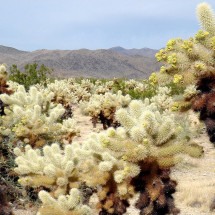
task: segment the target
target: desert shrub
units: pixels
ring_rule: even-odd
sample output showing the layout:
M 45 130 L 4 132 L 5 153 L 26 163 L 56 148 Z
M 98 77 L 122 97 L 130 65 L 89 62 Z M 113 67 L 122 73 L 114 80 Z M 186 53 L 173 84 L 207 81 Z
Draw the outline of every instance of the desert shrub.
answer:
M 40 84 L 46 85 L 48 76 L 52 73 L 52 69 L 46 67 L 43 63 L 39 68 L 37 63 L 33 63 L 35 64 L 29 64 L 25 65 L 24 70 L 25 71 L 20 71 L 17 66 L 15 64 L 10 67 L 10 72 L 9 79 L 22 85 L 24 85 L 26 90 L 28 90 L 30 87 L 31 86 L 39 83 Z

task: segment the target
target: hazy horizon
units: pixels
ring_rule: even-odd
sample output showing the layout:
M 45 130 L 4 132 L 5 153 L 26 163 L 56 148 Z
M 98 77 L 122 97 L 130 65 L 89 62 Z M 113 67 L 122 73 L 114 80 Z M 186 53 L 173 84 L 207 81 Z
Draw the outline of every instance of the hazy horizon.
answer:
M 69 50 L 88 49 L 92 50 L 101 49 L 107 49 L 118 46 L 128 49 L 136 48 L 137 49 L 144 48 L 159 49 L 165 46 L 166 42 L 170 39 L 180 37 L 184 39 L 188 38 L 194 35 L 200 27 L 196 15 L 196 6 L 203 1 L 197 0 L 192 0 L 188 1 L 182 0 L 153 0 L 149 1 L 143 0 L 63 0 L 36 0 L 8 0 L 1 2 L 1 16 L 0 25 L 1 29 L 0 42 L 2 45 L 26 51 L 31 51 L 43 49 L 54 50 Z M 209 0 L 208 2 L 215 10 L 215 1 Z
M 52 51 L 59 50 L 65 51 L 69 50 L 67 51 L 83 50 L 87 50 L 91 51 L 98 50 L 104 50 L 102 49 L 106 50 L 114 48 L 122 48 L 127 50 L 136 49 L 146 49 L 159 50 L 157 49 L 153 49 L 149 47 L 137 48 L 127 48 L 119 46 L 105 48 L 91 49 L 84 48 L 76 49 L 44 49 L 46 48 L 31 50 L 27 50 L 19 49 L 15 47 L 9 46 L 3 45 L 5 44 L 0 44 L 0 46 L 2 46 L 10 48 L 14 48 L 20 51 L 25 51 L 30 52 L 44 50 L 48 50 Z

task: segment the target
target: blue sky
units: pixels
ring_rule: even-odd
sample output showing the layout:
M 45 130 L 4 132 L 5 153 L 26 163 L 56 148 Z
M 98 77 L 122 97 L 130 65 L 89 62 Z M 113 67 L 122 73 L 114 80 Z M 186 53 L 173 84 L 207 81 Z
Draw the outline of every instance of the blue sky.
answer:
M 79 49 L 84 48 L 93 49 L 108 48 L 116 46 L 121 46 L 125 48 L 142 48 L 146 47 L 150 48 L 159 49 L 165 46 L 166 42 L 171 38 L 181 37 L 185 39 L 195 34 L 199 27 L 198 21 L 196 17 L 196 6 L 203 1 L 195 0 L 0 0 L 1 4 L 0 32 L 0 44 L 3 45 L 13 47 L 18 49 L 31 51 L 39 49 Z M 208 0 L 207 2 L 215 9 L 215 0 Z

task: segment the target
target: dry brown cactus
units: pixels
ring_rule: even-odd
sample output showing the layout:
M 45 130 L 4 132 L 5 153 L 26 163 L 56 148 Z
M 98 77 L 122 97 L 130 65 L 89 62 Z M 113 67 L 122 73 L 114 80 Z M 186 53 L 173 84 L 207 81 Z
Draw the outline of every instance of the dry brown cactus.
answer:
M 7 199 L 7 194 L 6 196 L 7 191 L 7 187 L 4 185 L 0 185 L 0 215 L 14 215 L 14 213 L 12 211 L 11 207 L 8 202 Z

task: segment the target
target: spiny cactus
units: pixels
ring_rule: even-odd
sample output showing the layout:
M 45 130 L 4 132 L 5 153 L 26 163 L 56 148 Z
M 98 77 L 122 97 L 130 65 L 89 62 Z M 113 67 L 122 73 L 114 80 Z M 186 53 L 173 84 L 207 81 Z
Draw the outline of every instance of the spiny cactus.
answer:
M 188 85 L 184 91 L 184 92 L 183 96 L 185 100 L 189 101 L 194 97 L 201 91 L 197 90 L 195 85 Z
M 9 86 L 7 82 L 8 75 L 6 69 L 6 65 L 2 64 L 0 66 L 0 94 L 6 93 L 7 94 L 12 94 L 13 92 L 13 90 L 9 88 Z M 4 109 L 6 105 L 3 103 L 1 99 L 0 100 L 0 116 L 4 115 L 5 113 L 4 114 Z
M 115 127 L 119 126 L 114 116 L 116 110 L 122 107 L 124 107 L 128 105 L 131 100 L 130 96 L 129 95 L 123 96 L 121 91 L 118 91 L 117 94 L 113 94 L 109 92 L 104 94 L 105 95 L 99 95 L 95 94 L 90 98 L 89 102 L 84 102 L 80 103 L 80 109 L 81 107 L 83 113 L 88 114 L 92 117 L 92 122 L 94 127 L 95 127 L 97 122 L 100 120 L 103 125 L 103 128 L 106 129 L 111 126 Z
M 28 144 L 22 152 L 19 148 L 15 148 L 14 152 L 17 157 L 15 161 L 18 166 L 14 171 L 20 176 L 19 183 L 26 187 L 41 188 L 46 188 L 50 193 L 42 191 L 38 194 L 43 204 L 39 210 L 38 214 L 42 215 L 53 214 L 62 214 L 75 215 L 92 214 L 91 210 L 87 206 L 83 206 L 81 202 L 88 202 L 89 196 L 86 197 L 83 193 L 81 198 L 80 193 L 83 187 L 84 179 L 82 175 L 87 169 L 92 167 L 87 157 L 89 153 L 85 154 L 85 159 L 80 159 L 79 152 L 81 147 L 78 143 L 74 143 L 71 145 L 66 145 L 64 149 L 61 149 L 59 145 L 55 143 L 50 146 L 45 146 L 42 151 L 32 149 Z M 80 188 L 80 192 L 78 190 L 72 188 Z M 93 189 L 89 188 L 88 189 L 93 191 Z M 85 184 L 85 190 L 87 187 Z M 89 195 L 92 195 L 92 191 Z
M 156 55 L 158 61 L 163 61 L 165 64 L 161 68 L 160 72 L 165 73 L 172 74 L 172 80 L 176 79 L 176 75 L 180 75 L 181 78 L 184 82 L 184 84 L 192 84 L 196 82 L 198 78 L 207 76 L 213 72 L 215 64 L 214 63 L 214 59 L 213 55 L 212 46 L 210 42 L 213 39 L 209 35 L 205 35 L 203 41 L 208 40 L 210 44 L 203 44 L 198 38 L 198 34 L 202 32 L 198 32 L 195 37 L 188 40 L 177 39 L 171 40 L 167 44 L 166 48 L 159 51 Z M 171 46 L 169 45 L 171 41 Z
M 208 32 L 213 36 L 215 36 L 215 18 L 213 10 L 209 4 L 205 3 L 202 3 L 197 6 L 197 16 L 200 22 L 201 27 L 206 31 Z
M 21 196 L 20 191 L 16 186 L 17 177 L 14 173 L 13 169 L 14 165 L 14 160 L 13 147 L 11 143 L 8 143 L 8 137 L 0 137 L 0 214 L 5 215 L 11 215 L 13 214 L 11 208 L 8 203 L 7 200 L 13 202 L 18 200 L 18 196 Z M 7 94 L 9 95 L 13 93 L 13 89 L 11 89 L 8 83 L 8 76 L 7 69 L 5 64 L 1 64 L 0 67 L 0 94 Z M 7 105 L 0 99 L 0 117 L 4 116 L 5 114 L 5 109 Z
M 185 101 L 181 101 L 174 103 L 173 108 L 175 110 L 179 109 L 186 110 L 192 107 L 194 111 L 200 112 L 200 119 L 205 121 L 207 129 L 211 142 L 215 142 L 215 138 L 214 117 L 214 100 L 215 78 L 215 15 L 211 7 L 206 3 L 198 4 L 197 10 L 197 14 L 203 29 L 198 31 L 195 36 L 187 40 L 177 39 L 173 39 L 168 42 L 165 49 L 161 49 L 156 55 L 158 61 L 164 62 L 164 66 L 161 67 L 160 71 L 161 75 L 166 73 L 172 76 L 173 81 L 176 75 L 182 79 L 184 86 L 195 85 L 196 91 L 193 89 L 194 94 L 189 92 L 192 88 L 186 90 L 184 96 Z
M 124 109 L 119 109 L 116 113 L 116 118 L 120 123 L 122 127 L 116 129 L 110 128 L 105 132 L 92 136 L 90 140 L 82 144 L 82 148 L 79 157 L 84 156 L 88 152 L 92 153 L 89 159 L 95 163 L 93 167 L 85 173 L 84 178 L 88 186 L 98 185 L 102 186 L 102 190 L 98 193 L 100 201 L 99 207 L 101 208 L 100 214 L 124 214 L 129 204 L 127 201 L 135 192 L 139 192 L 143 193 L 138 201 L 137 206 L 141 210 L 143 214 L 150 210 L 151 213 L 162 211 L 178 213 L 171 200 L 171 194 L 175 189 L 176 183 L 170 179 L 166 171 L 170 167 L 180 161 L 180 154 L 187 154 L 194 157 L 200 157 L 202 153 L 202 148 L 191 141 L 189 126 L 183 126 L 179 119 L 175 119 L 169 112 L 160 113 L 157 106 L 146 99 L 143 104 L 141 101 L 132 101 L 129 105 L 128 110 Z M 143 201 L 143 195 L 147 197 L 148 200 Z M 166 193 L 160 190 L 168 190 Z M 104 173 L 102 178 L 100 172 Z M 165 176 L 167 180 L 161 178 Z M 152 205 L 157 204 L 157 206 Z
M 156 103 L 157 106 L 162 110 L 170 109 L 173 104 L 173 99 L 170 94 L 171 94 L 171 89 L 167 87 L 158 87 L 157 92 L 157 94 L 150 99 L 151 102 Z
M 48 192 L 44 191 L 40 191 L 39 196 L 40 200 L 42 201 L 42 205 L 39 210 L 37 214 L 38 215 L 58 215 L 62 214 L 67 215 L 93 215 L 93 211 L 86 205 L 82 205 L 82 199 L 81 194 L 79 190 L 75 188 L 74 188 L 70 190 L 69 194 L 65 196 L 61 195 L 56 199 L 51 196 Z
M 77 102 L 77 98 L 73 91 L 72 93 L 71 87 L 73 83 L 72 80 L 55 80 L 55 82 L 53 83 L 49 83 L 45 89 L 44 90 L 49 92 L 54 93 L 54 96 L 52 100 L 53 102 L 62 104 L 63 106 L 68 104 L 75 103 Z
M 6 66 L 5 64 L 1 64 L 0 67 L 0 94 L 7 93 L 5 94 L 10 94 L 13 92 L 10 88 L 9 90 L 9 85 L 7 83 L 8 75 L 7 71 Z
M 52 140 L 60 138 L 64 135 L 64 136 L 68 135 L 68 139 L 69 139 L 79 132 L 75 125 L 74 120 L 70 118 L 60 123 L 60 119 L 64 113 L 66 111 L 61 104 L 56 105 L 51 101 L 53 97 L 53 93 L 45 94 L 41 93 L 34 87 L 29 88 L 31 89 L 27 93 L 21 84 L 15 93 L 11 95 L 4 94 L 0 95 L 0 97 L 4 103 L 9 106 L 5 109 L 5 116 L 1 116 L 1 126 L 0 128 L 1 134 L 5 136 L 10 135 L 14 135 L 16 140 L 19 139 L 25 142 L 35 146 L 40 146 L 44 144 L 46 140 Z
M 53 144 L 50 146 L 45 146 L 42 152 L 38 150 L 33 150 L 28 144 L 25 148 L 25 150 L 23 153 L 19 148 L 15 148 L 14 153 L 18 156 L 15 160 L 18 166 L 15 170 L 20 176 L 19 182 L 24 186 L 28 186 L 35 187 L 43 186 L 48 188 L 52 187 L 52 195 L 55 197 L 62 195 L 68 194 L 69 190 L 74 186 L 76 186 L 77 180 L 79 176 L 76 167 L 78 165 L 77 161 L 77 157 L 75 151 L 78 146 L 75 143 L 71 145 L 67 145 L 64 150 L 61 150 L 58 144 Z
M 175 189 L 176 183 L 169 178 L 167 170 L 182 159 L 181 155 L 187 154 L 193 157 L 199 157 L 202 153 L 202 148 L 191 141 L 192 137 L 188 126 L 184 126 L 178 118 L 176 118 L 167 111 L 160 112 L 155 103 L 150 103 L 148 98 L 143 102 L 135 100 L 130 103 L 128 109 L 119 109 L 116 113 L 116 117 L 122 126 L 116 129 L 110 128 L 99 134 L 93 134 L 91 138 L 81 144 L 75 142 L 71 145 L 66 146 L 62 150 L 56 143 L 49 146 L 45 146 L 42 151 L 33 149 L 28 145 L 23 152 L 16 147 L 15 153 L 18 157 L 15 160 L 18 166 L 15 170 L 20 176 L 19 182 L 25 186 L 37 187 L 42 186 L 47 187 L 54 198 L 67 195 L 72 188 L 79 188 L 84 181 L 88 187 L 97 188 L 97 194 L 100 201 L 97 207 L 100 209 L 99 214 L 124 214 L 129 204 L 127 200 L 137 192 L 144 193 L 137 202 L 137 207 L 141 209 L 142 213 L 146 211 L 157 212 L 162 211 L 178 213 L 173 204 L 171 195 Z M 149 201 L 143 202 L 143 195 L 147 196 Z
M 174 96 L 173 101 L 171 105 L 171 110 L 173 111 L 177 111 L 181 112 L 188 111 L 190 108 L 191 110 L 193 100 L 195 100 L 195 98 L 198 94 L 200 91 L 195 88 L 197 88 L 196 85 L 191 84 L 191 85 L 186 86 L 186 88 L 184 90 L 183 95 L 180 95 Z

